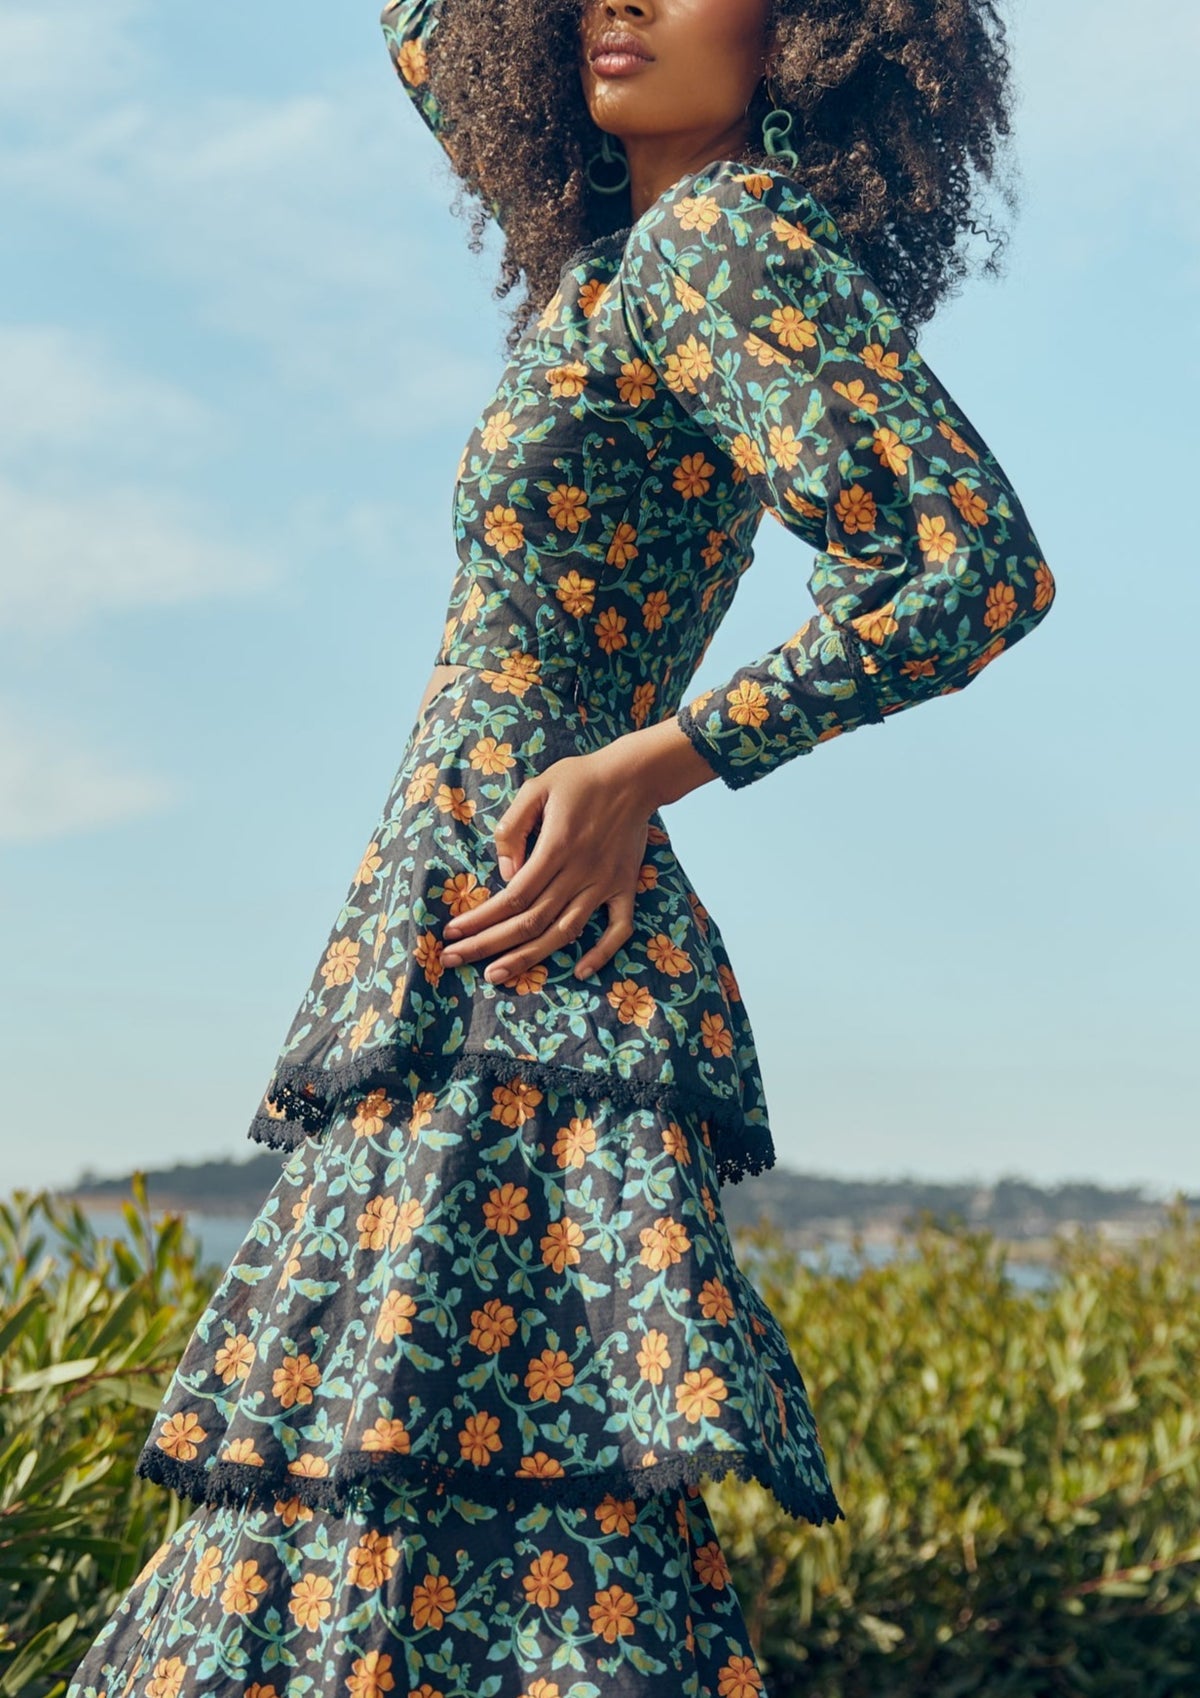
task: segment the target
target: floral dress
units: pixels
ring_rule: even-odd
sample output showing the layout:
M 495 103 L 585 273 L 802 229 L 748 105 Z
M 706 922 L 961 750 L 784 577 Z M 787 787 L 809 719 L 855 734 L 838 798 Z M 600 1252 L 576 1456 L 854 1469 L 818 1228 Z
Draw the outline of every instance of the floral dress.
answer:
M 679 179 L 633 224 L 580 248 L 516 348 L 465 443 L 452 498 L 458 563 L 435 661 L 459 668 L 420 712 L 253 1119 L 250 1136 L 285 1151 L 280 1176 L 194 1332 L 146 1440 L 138 1469 L 197 1505 L 137 1579 L 77 1670 L 68 1698 L 309 1698 L 633 1698 L 751 1698 L 765 1686 L 699 1481 L 731 1472 L 763 1483 L 786 1513 L 819 1525 L 841 1517 L 804 1381 L 779 1324 L 734 1259 L 720 1191 L 775 1159 L 747 1007 L 713 915 L 690 883 L 659 812 L 650 818 L 631 935 L 603 968 L 580 980 L 571 968 L 605 928 L 601 909 L 575 942 L 503 984 L 443 962 L 442 926 L 500 889 L 492 831 L 525 778 L 671 715 L 728 788 L 738 789 L 847 732 L 966 685 L 1044 617 L 1055 586 L 1022 507 L 993 454 L 948 396 L 820 203 L 784 173 L 721 158 Z M 810 615 L 775 648 L 696 696 L 686 688 L 729 607 L 765 514 L 816 550 Z M 434 133 L 446 141 L 424 54 L 437 4 L 396 0 L 383 11 L 384 36 L 403 86 Z

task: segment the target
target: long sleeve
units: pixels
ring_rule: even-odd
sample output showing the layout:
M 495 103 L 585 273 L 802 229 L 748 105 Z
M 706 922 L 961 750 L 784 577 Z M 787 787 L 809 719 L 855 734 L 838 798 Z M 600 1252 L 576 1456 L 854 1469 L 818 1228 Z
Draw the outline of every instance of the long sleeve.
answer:
M 454 164 L 450 127 L 432 89 L 427 56 L 427 48 L 436 30 L 442 0 L 389 0 L 381 12 L 380 21 L 391 62 L 404 90 L 421 118 Z
M 960 690 L 1045 616 L 1055 584 L 1019 500 L 993 454 L 955 405 L 870 277 L 856 264 L 827 210 L 784 173 L 719 161 L 675 184 L 636 225 L 622 266 L 626 324 L 640 354 L 751 487 L 773 517 L 818 551 L 808 585 L 817 611 L 780 645 L 679 707 L 676 719 L 728 787 L 745 786 L 821 742 L 930 698 Z

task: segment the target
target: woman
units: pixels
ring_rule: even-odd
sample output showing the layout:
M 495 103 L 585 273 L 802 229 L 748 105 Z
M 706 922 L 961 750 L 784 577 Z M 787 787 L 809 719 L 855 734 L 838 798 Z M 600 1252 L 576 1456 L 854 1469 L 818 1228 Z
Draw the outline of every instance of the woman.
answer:
M 479 0 L 391 0 L 384 35 L 404 88 L 507 238 L 502 285 L 528 279 L 499 387 L 470 433 L 453 493 L 459 561 L 434 672 L 393 782 L 250 1130 L 291 1156 L 178 1365 L 138 1469 L 197 1502 L 194 1513 L 151 1559 L 77 1670 L 71 1698 L 415 1694 L 422 1698 L 667 1693 L 747 1698 L 764 1684 L 699 1481 L 731 1472 L 763 1482 L 788 1514 L 819 1524 L 841 1517 L 801 1375 L 778 1323 L 734 1261 L 719 1190 L 775 1160 L 752 1030 L 719 930 L 674 855 L 660 807 L 715 777 L 735 790 L 850 730 L 965 686 L 1045 615 L 1055 586 L 1000 464 L 921 359 L 908 329 L 945 291 L 968 206 L 966 165 L 986 166 L 1005 117 L 1006 63 L 989 4 L 907 8 L 904 34 L 877 0 L 826 10 L 767 0 L 570 1 L 522 10 Z M 686 687 L 731 601 L 764 511 L 816 550 L 813 614 L 775 649 L 686 701 Z

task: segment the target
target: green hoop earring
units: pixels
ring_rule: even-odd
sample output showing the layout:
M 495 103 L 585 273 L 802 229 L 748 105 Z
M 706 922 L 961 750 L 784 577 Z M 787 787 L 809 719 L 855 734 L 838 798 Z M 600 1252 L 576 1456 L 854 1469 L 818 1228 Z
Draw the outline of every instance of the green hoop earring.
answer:
M 630 180 L 628 162 L 623 149 L 618 153 L 613 150 L 612 139 L 608 133 L 604 131 L 600 149 L 589 156 L 585 166 L 585 176 L 589 184 L 597 193 L 604 194 L 618 193 L 627 186 Z M 593 174 L 593 169 L 597 162 L 609 167 L 618 166 L 622 173 L 619 180 L 607 183 L 597 181 Z
M 786 140 L 793 127 L 793 115 L 790 111 L 775 104 L 762 120 L 763 143 L 766 153 L 786 170 L 795 171 L 799 165 L 798 157 L 793 149 L 777 145 Z M 767 86 L 768 99 L 775 100 L 768 81 Z

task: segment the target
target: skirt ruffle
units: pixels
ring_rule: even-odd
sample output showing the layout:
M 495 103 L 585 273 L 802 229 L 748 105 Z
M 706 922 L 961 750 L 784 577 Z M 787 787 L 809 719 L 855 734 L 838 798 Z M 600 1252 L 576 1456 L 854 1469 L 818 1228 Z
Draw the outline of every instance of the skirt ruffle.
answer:
M 598 1698 L 655 1698 L 760 1698 L 764 1688 L 730 1572 L 703 1497 L 694 1487 L 637 1501 L 610 1494 L 571 1506 L 529 1505 L 520 1513 L 448 1492 L 441 1486 L 408 1484 L 365 1514 L 357 1503 L 336 1517 L 299 1506 L 200 1506 L 154 1554 L 76 1669 L 65 1698 Z
M 296 1504 L 341 1514 L 359 1486 L 386 1496 L 403 1484 L 437 1484 L 482 1502 L 528 1510 L 614 1495 L 644 1498 L 731 1473 L 761 1481 L 789 1514 L 819 1523 L 840 1518 L 804 1382 L 777 1320 L 737 1265 L 722 1210 L 716 1158 L 707 1120 L 482 1074 L 441 1081 L 400 1106 L 381 1087 L 344 1103 L 321 1138 L 303 1143 L 289 1158 L 183 1353 L 137 1466 L 140 1472 L 201 1503 Z

